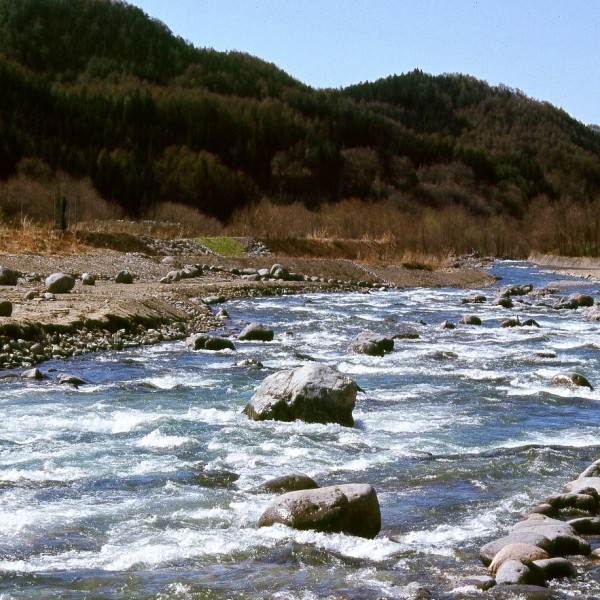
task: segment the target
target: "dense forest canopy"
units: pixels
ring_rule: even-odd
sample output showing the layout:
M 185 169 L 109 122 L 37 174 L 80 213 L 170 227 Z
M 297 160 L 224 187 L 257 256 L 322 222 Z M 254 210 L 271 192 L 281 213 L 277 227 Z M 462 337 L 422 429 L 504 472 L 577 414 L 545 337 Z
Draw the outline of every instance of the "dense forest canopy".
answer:
M 118 0 L 0 0 L 0 178 L 11 177 L 23 160 L 36 160 L 47 169 L 90 178 L 101 195 L 118 203 L 135 217 L 156 202 L 166 200 L 187 204 L 226 221 L 235 210 L 266 196 L 280 203 L 301 202 L 311 208 L 353 197 L 373 203 L 386 198 L 408 212 L 423 207 L 446 208 L 457 203 L 474 214 L 522 216 L 531 200 L 541 198 L 589 203 L 600 195 L 600 135 L 597 127 L 586 127 L 561 110 L 504 86 L 493 87 L 466 75 L 431 76 L 418 70 L 337 90 L 313 90 L 273 65 L 243 53 L 197 49 L 136 8 Z

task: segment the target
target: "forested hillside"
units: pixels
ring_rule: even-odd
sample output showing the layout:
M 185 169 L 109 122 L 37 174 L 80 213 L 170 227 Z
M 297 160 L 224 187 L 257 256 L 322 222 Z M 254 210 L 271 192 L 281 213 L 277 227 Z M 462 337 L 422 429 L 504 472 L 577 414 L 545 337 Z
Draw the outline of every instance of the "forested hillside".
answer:
M 588 204 L 600 195 L 600 134 L 549 104 L 530 99 L 517 90 L 493 86 L 464 75 L 429 76 L 417 70 L 371 83 L 362 83 L 340 90 L 313 90 L 274 66 L 246 54 L 194 48 L 136 7 L 114 0 L 0 0 L 0 178 L 9 178 L 26 159 L 49 171 L 63 171 L 77 178 L 89 177 L 103 197 L 116 201 L 132 216 L 141 215 L 157 201 L 173 201 L 186 204 L 226 221 L 237 210 L 265 196 L 278 203 L 302 202 L 310 208 L 352 197 L 371 202 L 387 199 L 404 211 L 459 205 L 475 215 L 507 215 L 520 218 L 534 198 Z

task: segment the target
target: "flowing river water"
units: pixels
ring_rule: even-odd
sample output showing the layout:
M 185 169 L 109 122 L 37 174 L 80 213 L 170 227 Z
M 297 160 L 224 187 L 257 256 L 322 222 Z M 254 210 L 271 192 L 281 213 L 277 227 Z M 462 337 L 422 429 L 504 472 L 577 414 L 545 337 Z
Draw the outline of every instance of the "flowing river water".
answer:
M 91 383 L 77 388 L 11 379 L 0 382 L 0 598 L 155 598 L 281 598 L 401 598 L 406 585 L 416 581 L 432 591 L 432 598 L 481 598 L 483 593 L 459 586 L 459 577 L 485 573 L 477 556 L 480 546 L 505 534 L 529 506 L 558 491 L 600 455 L 600 391 L 550 387 L 552 376 L 570 370 L 582 373 L 600 390 L 600 323 L 585 318 L 582 310 L 555 310 L 528 296 L 511 311 L 492 304 L 495 288 L 487 288 L 485 304 L 460 304 L 476 290 L 418 289 L 229 301 L 230 328 L 238 332 L 246 321 L 259 321 L 273 326 L 277 337 L 270 343 L 236 342 L 236 352 L 188 352 L 182 342 L 81 357 L 41 366 L 79 375 Z M 376 487 L 382 511 L 382 531 L 374 540 L 256 525 L 273 496 L 249 491 L 270 478 L 301 471 L 323 485 L 364 481 Z M 362 389 L 354 413 L 356 426 L 251 421 L 240 412 L 266 374 L 304 364 L 300 353 L 332 366 L 356 380 Z M 417 331 L 420 338 L 397 340 L 395 350 L 381 359 L 345 352 L 350 340 L 363 329 L 390 335 L 409 327 Z M 494 287 L 529 282 L 537 289 L 553 285 L 560 277 L 524 263 L 497 263 L 491 271 L 504 279 Z M 579 578 L 551 584 L 575 598 L 600 595 L 599 565 L 588 559 L 578 562 Z M 598 298 L 600 284 L 571 278 L 558 294 L 584 291 Z M 464 314 L 478 314 L 484 325 L 442 330 L 438 326 L 443 320 L 459 321 Z M 514 314 L 537 320 L 541 327 L 500 328 L 500 322 Z M 262 361 L 264 370 L 233 366 L 247 357 Z

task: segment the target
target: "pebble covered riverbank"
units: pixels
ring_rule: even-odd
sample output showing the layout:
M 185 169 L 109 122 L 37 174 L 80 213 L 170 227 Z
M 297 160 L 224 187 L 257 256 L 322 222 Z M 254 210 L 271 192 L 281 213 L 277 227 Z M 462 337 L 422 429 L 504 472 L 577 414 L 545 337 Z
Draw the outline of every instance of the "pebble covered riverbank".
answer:
M 464 267 L 435 272 L 410 270 L 399 267 L 365 267 L 349 261 L 288 259 L 265 255 L 263 251 L 234 259 L 228 259 L 211 254 L 201 245 L 192 243 L 150 244 L 146 238 L 145 244 L 158 254 L 123 253 L 109 250 L 90 249 L 74 256 L 0 255 L 0 265 L 16 274 L 14 285 L 0 285 L 0 300 L 11 304 L 10 316 L 0 316 L 0 369 L 29 368 L 51 358 L 65 358 L 91 352 L 123 349 L 184 338 L 193 333 L 210 331 L 219 327 L 223 321 L 214 306 L 231 298 L 296 294 L 324 291 L 336 292 L 422 285 L 426 287 L 485 285 L 493 280 L 485 271 Z M 76 280 L 73 289 L 67 293 L 49 293 L 44 283 L 47 277 L 56 272 L 70 274 Z M 117 283 L 117 275 L 125 270 L 132 275 L 133 283 Z M 87 275 L 93 278 L 95 285 L 84 285 L 81 278 Z M 178 250 L 186 254 L 164 255 L 166 250 Z M 273 266 L 279 264 L 282 270 L 271 273 Z

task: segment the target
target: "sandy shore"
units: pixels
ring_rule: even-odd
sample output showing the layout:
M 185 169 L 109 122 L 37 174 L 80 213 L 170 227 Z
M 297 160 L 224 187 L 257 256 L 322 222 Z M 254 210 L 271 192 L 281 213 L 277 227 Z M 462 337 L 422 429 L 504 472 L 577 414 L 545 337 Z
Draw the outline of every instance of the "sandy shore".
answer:
M 248 255 L 234 259 L 204 254 L 189 254 L 164 257 L 85 247 L 81 253 L 67 256 L 46 256 L 26 254 L 0 255 L 0 264 L 22 274 L 16 286 L 0 286 L 0 300 L 10 300 L 13 305 L 12 316 L 0 318 L 0 368 L 29 367 L 49 359 L 114 348 L 118 349 L 186 337 L 192 333 L 218 329 L 223 323 L 213 303 L 217 298 L 221 301 L 236 297 L 266 296 L 327 291 L 336 292 L 360 289 L 366 292 L 383 287 L 482 287 L 492 283 L 494 278 L 481 269 L 466 266 L 432 271 L 392 266 L 367 266 L 345 259 L 306 259 L 267 255 Z M 96 286 L 82 285 L 79 280 L 71 293 L 46 297 L 44 279 L 54 272 L 65 272 L 79 278 L 84 271 L 96 276 Z M 261 280 L 252 282 L 253 276 L 232 275 L 231 270 L 269 268 L 275 263 L 282 264 L 291 271 L 305 275 L 304 281 Z M 189 264 L 203 265 L 202 276 L 167 284 L 159 282 L 167 273 Z M 134 274 L 134 284 L 116 284 L 113 277 L 123 268 Z

